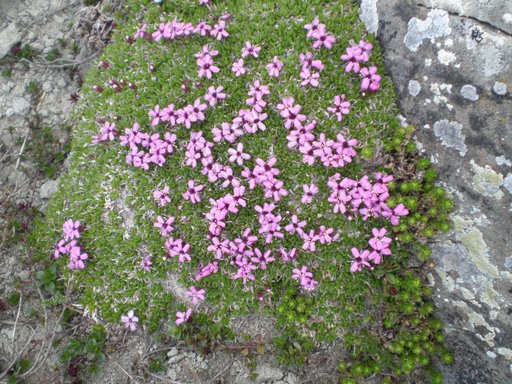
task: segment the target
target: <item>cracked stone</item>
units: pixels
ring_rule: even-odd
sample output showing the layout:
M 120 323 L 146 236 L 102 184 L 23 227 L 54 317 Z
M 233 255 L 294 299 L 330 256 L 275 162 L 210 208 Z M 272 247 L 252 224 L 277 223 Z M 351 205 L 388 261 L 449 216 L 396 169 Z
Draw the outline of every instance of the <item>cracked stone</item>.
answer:
M 17 97 L 13 99 L 12 104 L 12 109 L 14 114 L 20 115 L 24 115 L 30 110 L 31 104 L 26 99 L 18 97 Z

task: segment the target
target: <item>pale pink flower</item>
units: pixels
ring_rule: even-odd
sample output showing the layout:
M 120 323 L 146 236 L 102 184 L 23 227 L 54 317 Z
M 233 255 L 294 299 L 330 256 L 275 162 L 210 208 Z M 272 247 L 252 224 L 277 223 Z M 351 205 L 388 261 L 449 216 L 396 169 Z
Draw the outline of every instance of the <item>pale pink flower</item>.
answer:
M 318 187 L 314 184 L 305 184 L 304 183 L 303 188 L 304 193 L 301 199 L 301 203 L 304 204 L 310 204 L 312 201 L 313 196 L 318 192 Z
M 195 185 L 195 181 L 193 180 L 189 180 L 188 183 L 188 187 L 187 191 L 183 194 L 183 197 L 187 200 L 188 200 L 193 204 L 200 202 L 201 200 L 199 193 L 204 187 L 204 185 Z
M 194 286 L 191 286 L 187 292 L 186 290 L 186 295 L 190 297 L 191 297 L 192 303 L 194 305 L 196 305 L 199 301 L 200 299 L 201 301 L 205 300 L 205 295 L 204 297 L 205 291 L 204 289 L 197 290 Z
M 244 160 L 248 160 L 252 157 L 248 154 L 243 152 L 244 146 L 242 143 L 238 143 L 236 150 L 231 148 L 228 149 L 228 153 L 230 154 L 229 161 L 232 162 L 236 162 L 239 166 L 243 165 Z
M 163 206 L 171 201 L 169 196 L 170 190 L 168 186 L 163 186 L 165 187 L 161 190 L 155 190 L 153 194 L 154 198 L 158 201 L 160 206 Z
M 250 42 L 246 42 L 245 45 L 244 49 L 242 51 L 242 58 L 244 58 L 248 56 L 253 56 L 251 57 L 257 58 L 259 53 L 261 49 L 262 48 L 256 45 L 254 47 Z
M 243 59 L 239 59 L 233 63 L 231 70 L 234 72 L 236 77 L 240 77 L 240 76 L 245 74 L 246 73 L 246 69 L 244 66 L 244 61 Z
M 190 317 L 192 310 L 193 309 L 189 308 L 184 312 L 177 311 L 176 314 L 176 315 L 177 318 L 175 322 L 177 326 L 183 323 L 188 321 Z
M 279 60 L 278 56 L 274 56 L 272 62 L 266 65 L 267 71 L 268 69 L 269 76 L 274 77 L 278 77 L 283 66 L 283 63 Z
M 134 315 L 134 311 L 133 310 L 129 310 L 126 316 L 121 316 L 121 320 L 124 325 L 125 328 L 129 328 L 131 331 L 135 331 L 137 324 L 139 320 L 137 316 Z

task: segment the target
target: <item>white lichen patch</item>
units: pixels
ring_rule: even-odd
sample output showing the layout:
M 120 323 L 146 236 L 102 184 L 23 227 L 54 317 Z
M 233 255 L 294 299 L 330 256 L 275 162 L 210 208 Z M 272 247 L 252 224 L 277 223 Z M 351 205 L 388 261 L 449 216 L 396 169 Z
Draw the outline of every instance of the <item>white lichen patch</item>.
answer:
M 503 193 L 500 189 L 500 186 L 504 184 L 503 175 L 494 171 L 490 166 L 481 167 L 472 160 L 471 161 L 471 165 L 475 174 L 473 177 L 473 181 L 472 188 L 478 193 L 482 195 L 487 197 L 491 197 L 499 200 L 503 197 Z
M 467 323 L 463 325 L 463 329 L 470 331 L 475 332 L 477 337 L 488 344 L 491 348 L 492 347 L 496 346 L 494 341 L 496 334 L 500 332 L 498 329 L 488 324 L 483 315 L 474 311 L 468 306 L 466 302 L 458 300 L 454 300 L 453 305 L 461 309 L 467 315 L 468 319 Z M 483 327 L 487 329 L 488 333 L 482 335 L 476 332 L 477 327 Z
M 416 52 L 425 39 L 433 40 L 437 38 L 450 35 L 452 31 L 449 25 L 450 19 L 447 11 L 436 9 L 429 12 L 426 20 L 421 20 L 415 17 L 409 20 L 407 33 L 404 38 L 404 42 L 408 49 L 414 52 Z
M 508 13 L 505 13 L 502 17 L 503 21 L 506 23 L 512 23 L 512 14 Z
M 451 84 L 441 83 L 442 84 L 436 83 L 432 83 L 430 87 L 431 92 L 434 94 L 433 102 L 438 105 L 442 105 L 446 106 L 450 111 L 453 107 L 452 105 L 448 103 L 448 97 L 444 95 L 443 94 L 443 93 L 447 94 L 451 94 L 452 85 Z
M 360 18 L 367 28 L 368 32 L 373 33 L 377 33 L 378 29 L 378 23 L 379 19 L 377 7 L 378 0 L 362 0 L 360 7 Z
M 491 351 L 487 351 L 486 353 L 488 357 L 493 358 L 491 359 L 495 359 L 497 357 L 496 353 L 495 353 Z
M 502 155 L 497 157 L 496 158 L 496 164 L 499 166 L 505 165 L 510 167 L 511 165 L 512 167 L 512 162 L 504 156 Z
M 493 86 L 493 91 L 498 95 L 502 96 L 506 95 L 507 91 L 507 86 L 505 83 L 496 81 Z
M 473 101 L 475 101 L 479 99 L 479 97 L 477 93 L 477 88 L 472 85 L 468 84 L 467 84 L 462 87 L 460 92 L 462 96 L 466 99 Z
M 501 348 L 497 348 L 497 352 L 501 355 L 507 360 L 512 360 L 512 350 L 507 348 L 499 347 Z
M 489 250 L 481 232 L 476 227 L 470 227 L 461 233 L 457 234 L 457 238 L 467 250 L 476 268 L 484 275 L 495 278 L 499 276 L 499 272 L 496 266 L 490 261 Z
M 467 148 L 465 142 L 465 136 L 462 132 L 463 125 L 455 121 L 451 122 L 445 119 L 438 121 L 434 124 L 434 132 L 436 136 L 440 138 L 442 143 L 444 146 L 458 150 L 460 155 L 463 156 L 467 153 Z
M 418 95 L 421 90 L 421 86 L 419 82 L 415 80 L 410 80 L 408 84 L 408 90 L 410 95 L 414 97 Z
M 447 66 L 449 65 L 456 60 L 456 57 L 454 53 L 450 51 L 447 51 L 443 49 L 441 49 L 437 54 L 437 58 L 440 63 Z

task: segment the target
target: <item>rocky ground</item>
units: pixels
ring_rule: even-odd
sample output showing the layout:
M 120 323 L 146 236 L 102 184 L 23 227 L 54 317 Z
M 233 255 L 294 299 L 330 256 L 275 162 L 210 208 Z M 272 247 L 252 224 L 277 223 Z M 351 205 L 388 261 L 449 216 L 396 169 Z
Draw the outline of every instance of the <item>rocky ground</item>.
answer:
M 395 82 L 401 110 L 408 122 L 416 127 L 419 147 L 437 165 L 442 183 L 457 201 L 453 230 L 433 243 L 435 265 L 424 271 L 434 287 L 439 317 L 445 322 L 448 346 L 455 351 L 455 365 L 445 369 L 446 383 L 507 383 L 512 381 L 511 311 L 512 255 L 508 246 L 508 229 L 511 225 L 512 161 L 512 82 L 512 7 L 507 0 L 416 0 L 362 0 L 361 17 L 370 31 L 377 34 L 384 48 L 387 70 Z M 67 335 L 57 323 L 61 311 L 46 313 L 34 283 L 35 272 L 22 242 L 33 219 L 38 217 L 58 185 L 58 178 L 66 166 L 65 160 L 71 131 L 70 113 L 79 94 L 81 76 L 107 40 L 116 1 L 103 1 L 99 7 L 85 7 L 82 0 L 25 0 L 0 3 L 0 216 L 0 357 L 8 362 L 25 350 L 30 352 L 34 364 L 27 382 L 42 383 L 73 382 L 58 369 L 58 354 L 50 341 L 65 343 Z M 206 357 L 171 345 L 165 349 L 164 370 L 157 374 L 148 371 L 146 362 L 159 351 L 156 342 L 141 335 L 128 338 L 120 331 L 112 338 L 119 342 L 106 352 L 107 358 L 99 373 L 88 379 L 90 383 L 162 382 L 173 383 L 329 383 L 335 381 L 336 349 L 319 351 L 301 371 L 293 372 L 279 368 L 272 355 L 252 357 L 243 351 L 219 351 Z M 11 309 L 6 301 L 15 292 L 21 293 L 20 305 Z M 78 323 L 73 332 L 81 330 Z

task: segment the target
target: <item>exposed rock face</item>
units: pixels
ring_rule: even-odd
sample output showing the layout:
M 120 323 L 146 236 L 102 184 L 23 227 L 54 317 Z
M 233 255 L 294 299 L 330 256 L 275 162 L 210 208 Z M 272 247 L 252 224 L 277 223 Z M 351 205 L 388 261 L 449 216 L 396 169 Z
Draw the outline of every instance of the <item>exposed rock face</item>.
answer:
M 433 248 L 436 267 L 427 273 L 434 286 L 439 318 L 444 320 L 448 346 L 455 352 L 455 363 L 449 367 L 442 367 L 447 383 L 512 383 L 512 255 L 510 230 L 512 226 L 512 70 L 512 3 L 508 0 L 364 0 L 361 4 L 362 18 L 370 30 L 376 32 L 384 48 L 386 70 L 394 80 L 401 110 L 408 122 L 416 127 L 417 139 L 424 154 L 434 163 L 440 173 L 440 182 L 454 197 L 456 204 L 451 233 L 438 238 Z

